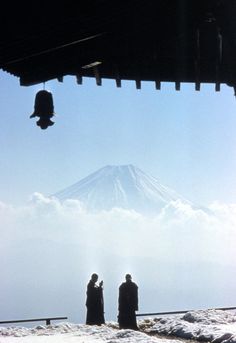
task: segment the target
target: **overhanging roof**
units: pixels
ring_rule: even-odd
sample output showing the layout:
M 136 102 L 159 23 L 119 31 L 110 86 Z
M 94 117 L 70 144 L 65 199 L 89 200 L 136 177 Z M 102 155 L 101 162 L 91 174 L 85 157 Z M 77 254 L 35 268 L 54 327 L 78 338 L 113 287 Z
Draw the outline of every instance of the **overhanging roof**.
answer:
M 70 2 L 53 2 L 47 1 L 33 2 L 29 5 L 22 1 L 17 4 L 9 2 L 5 10 L 5 16 L 0 23 L 1 34 L 0 41 L 0 68 L 20 78 L 20 84 L 26 86 L 43 82 L 56 78 L 60 80 L 66 75 L 75 75 L 79 84 L 84 76 L 95 77 L 98 85 L 102 84 L 102 78 L 115 79 L 118 87 L 122 80 L 135 80 L 138 89 L 143 80 L 154 81 L 159 89 L 161 81 L 175 82 L 178 90 L 181 82 L 193 82 L 198 90 L 201 83 L 214 83 L 218 91 L 221 83 L 236 86 L 236 0 L 230 0 L 86 0 Z

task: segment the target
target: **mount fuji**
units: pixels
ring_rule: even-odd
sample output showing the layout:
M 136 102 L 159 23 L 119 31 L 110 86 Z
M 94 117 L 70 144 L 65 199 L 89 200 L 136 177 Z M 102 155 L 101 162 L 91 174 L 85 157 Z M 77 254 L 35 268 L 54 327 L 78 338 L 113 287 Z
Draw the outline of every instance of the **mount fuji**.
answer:
M 61 201 L 68 199 L 76 199 L 82 202 L 86 209 L 91 211 L 108 210 L 113 208 L 132 209 L 140 213 L 158 213 L 161 209 L 172 201 L 180 200 L 186 204 L 196 208 L 191 202 L 185 199 L 174 191 L 160 183 L 158 179 L 152 176 L 148 175 L 138 168 L 132 165 L 112 166 L 108 165 L 91 174 L 78 182 L 52 195 Z

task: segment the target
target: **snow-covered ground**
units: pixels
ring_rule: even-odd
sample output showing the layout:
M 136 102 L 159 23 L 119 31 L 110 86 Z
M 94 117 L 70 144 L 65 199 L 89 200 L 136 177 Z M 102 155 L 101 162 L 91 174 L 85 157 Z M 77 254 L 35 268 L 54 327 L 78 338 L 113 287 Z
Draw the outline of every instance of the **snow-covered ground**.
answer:
M 222 343 L 232 343 L 236 342 L 236 313 L 216 310 L 203 310 L 190 312 L 183 315 L 176 315 L 145 319 L 139 321 L 140 331 L 126 330 L 119 330 L 116 323 L 111 322 L 100 327 L 96 326 L 89 326 L 82 324 L 62 323 L 46 326 L 39 325 L 33 328 L 15 327 L 0 327 L 0 343 L 6 343 L 10 342 L 21 343 L 26 343 L 30 342 L 35 343 L 59 343 L 63 342 L 68 343 L 98 343 L 102 342 L 113 343 L 133 343 L 137 342 L 148 343 L 172 343 L 183 342 L 182 339 L 189 339 L 203 342 Z
M 183 315 L 169 316 L 160 318 L 148 319 L 142 322 L 140 326 L 146 333 L 153 334 L 170 335 L 178 338 L 195 340 L 199 341 L 219 343 L 224 342 L 236 342 L 236 314 L 231 312 L 216 310 L 201 310 L 189 312 Z

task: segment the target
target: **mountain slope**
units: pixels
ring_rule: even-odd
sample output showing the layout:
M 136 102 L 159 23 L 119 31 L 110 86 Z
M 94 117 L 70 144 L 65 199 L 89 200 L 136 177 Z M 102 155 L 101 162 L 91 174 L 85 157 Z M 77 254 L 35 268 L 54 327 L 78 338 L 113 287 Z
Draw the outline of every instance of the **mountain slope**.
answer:
M 62 201 L 68 199 L 77 199 L 84 203 L 84 204 L 88 210 L 109 210 L 112 208 L 117 207 L 127 209 L 132 209 L 142 213 L 152 212 L 156 213 L 167 204 L 171 201 L 181 199 L 182 201 L 191 205 L 191 203 L 175 192 L 167 187 L 163 186 L 158 179 L 148 175 L 138 168 L 132 165 L 125 165 L 121 166 L 106 166 L 102 168 L 76 183 L 65 189 L 53 195 Z

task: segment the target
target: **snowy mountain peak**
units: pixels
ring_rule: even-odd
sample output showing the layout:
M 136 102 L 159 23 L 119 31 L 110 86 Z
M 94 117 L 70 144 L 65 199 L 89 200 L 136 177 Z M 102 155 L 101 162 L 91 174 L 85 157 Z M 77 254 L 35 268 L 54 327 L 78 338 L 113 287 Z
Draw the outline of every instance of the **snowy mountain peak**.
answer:
M 78 199 L 85 205 L 88 210 L 109 210 L 115 207 L 127 209 L 133 209 L 141 213 L 157 213 L 167 204 L 171 201 L 175 201 L 179 199 L 190 204 L 191 203 L 169 188 L 161 184 L 158 179 L 146 174 L 140 169 L 131 164 L 129 165 L 120 165 L 116 166 L 112 165 L 108 165 L 91 174 L 78 182 L 67 188 L 53 195 L 62 201 L 68 199 Z

